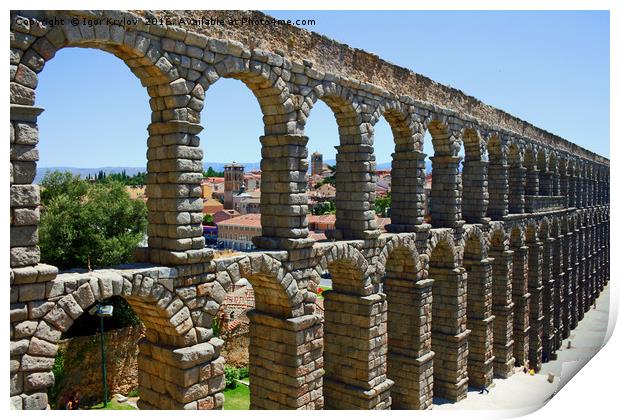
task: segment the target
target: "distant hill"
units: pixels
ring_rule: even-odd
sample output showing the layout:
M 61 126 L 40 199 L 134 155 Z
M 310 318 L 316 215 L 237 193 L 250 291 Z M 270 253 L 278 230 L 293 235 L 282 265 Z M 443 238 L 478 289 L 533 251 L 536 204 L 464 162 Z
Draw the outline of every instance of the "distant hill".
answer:
M 87 178 L 89 174 L 93 177 L 100 171 L 110 174 L 111 173 L 120 173 L 125 171 L 128 176 L 136 175 L 139 172 L 146 172 L 146 167 L 109 167 L 87 168 L 65 167 L 38 167 L 34 182 L 35 183 L 39 183 L 43 178 L 47 172 L 51 172 L 56 170 L 62 172 L 69 172 L 75 175 L 79 175 L 83 178 Z
M 125 171 L 128 176 L 132 176 L 140 172 L 146 172 L 146 167 L 116 167 L 112 166 L 92 168 L 64 167 L 59 166 L 57 167 L 38 167 L 36 176 L 34 182 L 39 183 L 46 173 L 56 170 L 63 172 L 67 171 L 85 178 L 90 174 L 93 178 L 100 170 L 109 173 L 120 173 Z M 224 170 L 224 166 L 228 163 L 216 162 L 204 162 L 203 166 L 205 170 L 211 167 L 218 172 Z M 260 162 L 247 162 L 241 164 L 245 166 L 245 171 L 260 170 Z M 377 169 L 385 170 L 391 168 L 391 162 L 377 163 Z M 431 161 L 426 161 L 426 169 L 427 175 L 432 170 Z M 335 159 L 329 159 L 324 161 L 325 164 L 332 165 L 336 163 Z

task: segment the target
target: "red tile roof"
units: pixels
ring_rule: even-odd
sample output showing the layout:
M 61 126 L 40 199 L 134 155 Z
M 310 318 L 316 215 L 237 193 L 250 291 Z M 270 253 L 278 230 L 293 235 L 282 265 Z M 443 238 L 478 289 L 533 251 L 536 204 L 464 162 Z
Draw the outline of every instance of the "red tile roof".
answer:
M 242 226 L 261 227 L 261 215 L 257 213 L 253 213 L 251 214 L 247 214 L 225 220 L 216 224 L 219 226 Z

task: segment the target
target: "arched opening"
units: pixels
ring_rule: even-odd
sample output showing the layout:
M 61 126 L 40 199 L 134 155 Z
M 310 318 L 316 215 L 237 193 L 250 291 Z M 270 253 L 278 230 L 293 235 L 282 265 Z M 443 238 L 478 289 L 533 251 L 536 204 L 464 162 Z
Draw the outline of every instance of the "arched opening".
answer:
M 466 128 L 464 132 L 462 140 L 463 140 L 464 161 L 462 165 L 462 197 L 463 219 L 469 223 L 479 223 L 487 214 L 487 210 L 489 201 L 488 182 L 488 168 L 489 164 L 487 151 L 482 139 L 477 130 Z
M 432 286 L 433 280 L 421 278 L 417 253 L 403 246 L 398 246 L 391 251 L 385 264 L 384 287 L 388 304 L 387 323 L 388 350 L 387 359 L 387 377 L 395 382 L 390 392 L 393 409 L 425 409 L 431 406 L 433 392 L 430 379 L 433 375 L 433 354 L 431 350 L 431 337 L 429 333 L 431 325 Z
M 308 202 L 309 208 L 308 225 L 310 236 L 316 240 L 327 240 L 328 236 L 332 237 L 336 226 L 336 153 L 339 142 L 339 133 L 338 124 L 331 109 L 323 102 L 319 100 L 312 106 L 311 118 L 309 118 L 304 128 L 305 134 L 308 138 L 308 151 L 313 153 L 310 156 L 310 172 L 308 182 Z
M 217 367 L 227 371 L 224 393 L 217 396 L 227 409 L 321 409 L 323 404 L 316 392 L 321 387 L 322 363 L 322 329 L 319 315 L 310 315 L 300 318 L 304 313 L 303 302 L 296 281 L 291 274 L 285 272 L 280 262 L 267 254 L 250 254 L 243 257 L 221 258 L 217 260 L 217 270 L 214 281 L 204 284 L 204 292 L 208 298 L 205 308 L 212 323 L 209 332 L 224 340 Z
M 529 333 L 530 329 L 529 316 L 530 293 L 528 291 L 528 248 L 525 244 L 525 235 L 520 226 L 516 226 L 512 228 L 510 238 L 510 249 L 514 251 L 513 258 L 512 297 L 515 304 L 514 313 L 513 333 L 514 339 L 514 353 L 516 366 L 524 366 L 529 357 Z
M 377 237 L 379 233 L 374 211 L 376 168 L 372 135 L 367 123 L 363 123 L 356 104 L 351 103 L 345 92 L 341 92 L 331 85 L 326 85 L 323 94 L 320 98 L 313 94 L 312 105 L 321 100 L 331 109 L 338 125 L 339 142 L 336 148 L 335 189 L 335 211 L 336 215 L 334 232 L 329 232 L 330 238 L 341 239 L 365 239 Z
M 423 186 L 424 192 L 424 204 L 423 209 L 424 223 L 431 223 L 431 217 L 430 210 L 431 212 L 432 192 L 433 166 L 431 158 L 435 155 L 433 145 L 432 136 L 428 130 L 424 130 L 423 141 L 424 166 L 426 173 Z
M 453 227 L 457 221 L 461 220 L 461 207 L 460 203 L 461 195 L 460 175 L 459 171 L 461 159 L 459 155 L 460 144 L 451 132 L 446 124 L 438 121 L 431 121 L 428 125 L 428 130 L 431 134 L 434 153 L 431 159 L 432 167 L 431 198 L 429 209 L 431 222 L 434 227 Z
M 493 342 L 492 289 L 492 267 L 487 255 L 481 232 L 473 232 L 465 239 L 463 259 L 463 266 L 467 273 L 467 327 L 471 332 L 468 337 L 468 350 L 467 370 L 470 385 L 477 388 L 484 389 L 490 386 L 493 381 Z
M 516 142 L 512 142 L 509 148 L 508 159 L 510 167 L 509 168 L 509 189 L 508 196 L 509 204 L 509 213 L 514 214 L 525 213 L 525 175 L 526 169 L 522 164 L 523 156 L 518 144 Z
M 555 219 L 551 221 L 550 232 L 550 236 L 556 239 L 553 244 L 553 262 L 552 275 L 555 280 L 554 295 L 554 318 L 555 340 L 555 350 L 559 349 L 563 340 L 564 330 L 564 302 L 566 286 L 565 283 L 565 276 L 563 270 L 563 248 L 564 236 L 562 233 L 559 221 L 556 217 Z
M 487 146 L 489 158 L 488 177 L 488 186 L 489 202 L 487 214 L 493 220 L 500 220 L 504 215 L 508 214 L 508 193 L 509 189 L 508 180 L 508 166 L 506 162 L 506 153 L 505 148 L 498 135 L 491 135 L 488 141 Z
M 405 232 L 413 230 L 413 226 L 424 222 L 424 155 L 421 151 L 421 134 L 413 134 L 409 120 L 400 109 L 389 108 L 383 110 L 383 117 L 374 126 L 374 142 L 379 162 L 383 161 L 383 155 L 387 160 L 388 164 L 377 164 L 377 185 L 375 207 L 375 212 L 379 218 L 377 223 L 380 227 L 385 225 L 387 216 L 390 222 L 386 229 L 392 232 Z M 389 150 L 394 153 L 384 153 Z M 390 136 L 394 141 L 389 142 Z M 387 172 L 388 167 L 392 169 Z
M 150 121 L 149 97 L 127 65 L 108 52 L 82 48 L 64 48 L 58 52 L 40 75 L 37 103 L 48 110 L 40 115 L 38 122 L 43 137 L 39 147 L 41 158 L 34 182 L 41 186 L 41 220 L 38 244 L 41 250 L 41 260 L 64 269 L 80 267 L 97 268 L 131 262 L 135 247 L 145 246 L 147 237 L 145 128 Z M 107 92 L 85 108 L 83 100 L 66 101 L 67 90 L 87 95 Z M 114 128 L 112 132 L 101 124 L 108 120 Z
M 525 196 L 539 196 L 539 171 L 536 165 L 536 158 L 535 151 L 532 145 L 525 148 L 524 159 L 524 165 L 526 169 L 526 175 Z M 526 204 L 528 200 L 528 197 L 526 197 Z M 528 208 L 528 212 L 532 212 Z
M 552 195 L 552 173 L 551 173 L 546 150 L 542 148 L 539 148 L 537 156 L 537 166 L 539 170 L 539 191 L 541 196 L 548 196 Z
M 577 255 L 579 253 L 578 246 L 578 240 L 579 234 L 576 228 L 575 216 L 571 215 L 566 217 L 567 229 L 567 235 L 569 243 L 570 250 L 568 254 L 568 266 L 570 270 L 570 280 L 571 296 L 570 303 L 571 321 L 570 328 L 573 329 L 577 327 L 579 320 L 579 269 Z
M 563 338 L 566 339 L 570 337 L 570 330 L 574 328 L 573 312 L 574 286 L 574 275 L 571 263 L 571 254 L 574 252 L 572 248 L 573 234 L 569 226 L 568 216 L 562 216 L 559 221 L 560 225 L 560 230 L 563 237 L 562 242 L 562 265 L 564 274 L 563 317 Z M 598 250 L 598 239 L 597 242 L 597 253 L 596 264 L 597 280 L 601 268 Z M 597 290 L 600 290 L 600 284 L 597 284 Z
M 455 402 L 466 398 L 468 384 L 467 363 L 468 343 L 467 339 L 469 332 L 466 327 L 466 287 L 467 276 L 464 268 L 458 266 L 456 252 L 453 245 L 445 239 L 440 239 L 432 251 L 429 264 L 429 278 L 434 280 L 432 292 L 433 296 L 432 313 L 432 349 L 435 353 L 433 386 L 435 403 L 441 402 L 446 400 Z
M 551 152 L 549 159 L 549 170 L 551 173 L 551 195 L 556 196 L 560 196 L 560 181 L 559 164 L 557 156 L 555 152 Z
M 72 404 L 71 409 L 82 408 L 100 408 L 103 400 L 103 380 L 101 370 L 102 363 L 100 325 L 102 320 L 104 335 L 107 392 L 110 397 L 115 394 L 131 396 L 130 401 L 124 406 L 129 409 L 134 406 L 138 392 L 138 343 L 144 336 L 146 329 L 143 323 L 127 301 L 119 296 L 113 296 L 102 301 L 101 305 L 111 305 L 113 309 L 112 317 L 100 318 L 95 314 L 90 312 L 94 305 L 86 309 L 74 320 L 72 325 L 60 335 L 53 369 L 54 383 L 48 390 L 48 400 L 52 409 L 67 409 L 68 404 Z M 79 394 L 71 401 L 74 392 Z M 118 404 L 115 400 L 110 404 Z
M 230 78 L 222 78 L 209 87 L 204 94 L 204 107 L 200 115 L 205 127 L 201 135 L 201 148 L 207 152 L 202 169 L 201 193 L 203 201 L 202 215 L 203 235 L 208 247 L 215 249 L 215 258 L 237 252 L 245 252 L 255 249 L 254 238 L 263 235 L 261 220 L 263 196 L 263 173 L 261 169 L 261 145 L 258 140 L 264 132 L 263 114 L 260 105 L 251 89 L 241 81 Z
M 513 374 L 515 361 L 513 354 L 514 341 L 513 337 L 514 309 L 515 304 L 512 299 L 512 267 L 514 251 L 508 249 L 508 238 L 501 225 L 492 229 L 489 235 L 490 246 L 489 251 L 489 257 L 492 261 L 492 313 L 495 317 L 493 324 L 493 372 L 496 377 L 507 378 Z
M 543 287 L 543 306 L 544 318 L 542 342 L 543 348 L 542 357 L 542 361 L 546 362 L 552 359 L 555 353 L 554 343 L 555 337 L 554 310 L 555 311 L 554 299 L 555 291 L 555 281 L 552 270 L 554 257 L 553 252 L 553 246 L 555 239 L 550 236 L 550 229 L 548 221 L 545 217 L 540 223 L 539 230 L 539 237 L 543 244 L 543 260 L 546 263 L 542 265 L 541 271 Z
M 570 183 L 568 162 L 566 157 L 562 156 L 559 161 L 559 165 L 560 189 L 559 193 L 563 198 L 562 203 L 563 203 L 562 207 L 568 208 L 570 199 L 570 189 L 569 185 Z
M 112 373 L 117 366 L 118 360 L 109 360 L 110 356 L 123 348 L 132 355 L 127 358 L 137 364 L 127 368 L 126 375 L 137 368 L 138 375 L 138 408 L 150 408 L 177 409 L 209 399 L 219 390 L 217 381 L 213 381 L 210 388 L 199 387 L 203 391 L 191 393 L 184 388 L 203 383 L 204 379 L 187 375 L 189 370 L 200 370 L 203 365 L 211 366 L 219 350 L 219 342 L 211 340 L 208 344 L 199 331 L 203 326 L 203 319 L 192 313 L 184 300 L 177 294 L 168 290 L 164 285 L 173 280 L 168 272 L 147 267 L 129 271 L 115 270 L 101 270 L 61 274 L 51 284 L 51 294 L 56 295 L 62 290 L 73 290 L 57 296 L 58 300 L 45 302 L 38 308 L 43 314 L 30 341 L 31 348 L 25 358 L 33 358 L 39 362 L 31 368 L 25 363 L 26 374 L 34 379 L 53 374 L 60 374 L 59 383 L 63 381 L 63 372 L 67 373 L 62 364 L 64 354 L 62 345 L 54 367 L 48 361 L 54 361 L 62 333 L 70 333 L 75 323 L 75 328 L 96 327 L 99 321 L 97 317 L 88 319 L 86 313 L 99 302 L 112 303 L 117 314 L 126 317 L 138 318 L 144 323 L 144 330 L 133 331 L 134 334 L 124 335 L 119 332 L 111 333 L 107 340 L 108 361 Z M 86 375 L 93 368 L 94 382 L 101 386 L 100 364 L 94 362 L 100 360 L 99 347 L 94 338 L 79 347 L 92 358 L 93 364 L 77 375 Z M 174 350 L 181 353 L 188 350 L 192 357 L 181 360 L 174 355 Z M 108 385 L 128 379 L 108 376 Z M 88 386 L 89 377 L 80 377 L 80 385 Z M 129 311 L 125 300 L 135 312 Z M 95 398 L 103 396 L 95 391 Z M 121 363 L 120 372 L 125 367 Z
M 529 316 L 530 330 L 528 358 L 530 368 L 538 372 L 542 366 L 542 341 L 544 313 L 543 302 L 544 295 L 543 288 L 542 268 L 543 262 L 543 244 L 538 241 L 537 228 L 536 223 L 529 223 L 526 227 L 525 240 L 528 250 L 528 291 L 531 295 L 530 299 Z
M 384 409 L 390 406 L 390 390 L 394 382 L 387 378 L 387 364 L 385 360 L 388 351 L 387 334 L 387 305 L 384 293 L 378 293 L 379 284 L 372 284 L 366 271 L 367 264 L 359 252 L 349 249 L 345 251 L 348 255 L 343 258 L 336 256 L 342 253 L 334 250 L 327 267 L 332 277 L 333 289 L 323 293 L 325 309 L 324 334 L 324 351 L 325 373 L 323 383 L 323 393 L 326 409 Z

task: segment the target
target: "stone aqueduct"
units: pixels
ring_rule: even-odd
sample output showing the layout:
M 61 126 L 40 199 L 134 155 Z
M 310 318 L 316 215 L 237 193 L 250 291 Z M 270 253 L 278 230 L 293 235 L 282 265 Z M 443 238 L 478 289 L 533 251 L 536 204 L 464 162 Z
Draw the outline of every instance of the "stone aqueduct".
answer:
M 10 54 L 11 146 L 11 296 L 11 400 L 14 408 L 45 409 L 59 336 L 95 301 L 117 294 L 129 300 L 148 329 L 139 349 L 140 407 L 178 410 L 222 408 L 224 381 L 220 339 L 212 335 L 211 320 L 234 280 L 248 277 L 256 292 L 256 309 L 251 314 L 251 407 L 256 409 L 387 408 L 429 409 L 435 396 L 457 401 L 466 397 L 467 386 L 489 385 L 495 377 L 508 377 L 515 366 L 528 362 L 537 369 L 559 349 L 609 280 L 609 161 L 466 95 L 366 53 L 293 27 L 197 27 L 147 25 L 155 17 L 197 16 L 197 12 L 11 12 Z M 38 133 L 35 94 L 38 74 L 57 51 L 66 47 L 98 48 L 120 57 L 148 90 L 153 119 L 148 128 L 148 247 L 135 252 L 142 264 L 84 273 L 59 273 L 55 267 L 41 263 L 37 236 L 39 189 L 33 182 L 36 170 Z M 198 135 L 205 91 L 222 76 L 241 80 L 255 94 L 264 115 L 265 134 L 262 138 L 262 236 L 256 240 L 262 251 L 217 261 L 203 246 L 200 188 L 203 152 Z M 304 125 L 315 103 L 321 99 L 334 111 L 340 134 L 337 159 L 337 229 L 331 242 L 315 243 L 308 238 L 305 172 L 308 166 Z M 392 166 L 392 222 L 386 234 L 378 232 L 373 215 L 374 186 L 373 125 L 384 116 L 392 127 L 395 145 Z M 424 134 L 428 129 L 434 144 L 431 225 L 423 220 Z M 324 318 L 314 312 L 318 279 L 326 270 L 331 273 L 334 289 L 326 293 Z M 71 17 L 116 19 L 97 26 L 68 24 Z M 65 18 L 65 25 L 45 25 L 44 18 Z M 459 171 L 461 145 L 465 150 L 462 175 Z M 257 12 L 235 12 L 250 17 L 261 17 Z M 234 12 L 209 12 L 226 18 Z

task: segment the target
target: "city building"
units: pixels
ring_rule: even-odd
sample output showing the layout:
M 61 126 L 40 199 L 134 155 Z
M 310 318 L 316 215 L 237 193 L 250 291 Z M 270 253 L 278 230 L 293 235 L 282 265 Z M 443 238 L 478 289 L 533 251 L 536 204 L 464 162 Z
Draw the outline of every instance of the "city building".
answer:
M 322 154 L 318 152 L 314 152 L 311 156 L 311 174 L 312 176 L 319 175 L 323 172 L 323 156 Z
M 244 184 L 244 166 L 235 162 L 234 162 L 224 167 L 224 209 L 233 209 L 233 196 L 239 192 Z
M 261 214 L 246 214 L 217 223 L 218 231 L 218 246 L 228 249 L 232 249 L 240 251 L 248 251 L 254 249 L 254 245 L 252 241 L 253 237 L 261 235 Z
M 250 213 L 260 213 L 260 199 L 261 195 L 260 190 L 256 190 L 248 192 L 245 186 L 242 186 L 240 192 L 237 194 L 233 195 L 233 209 L 240 213 L 242 215 Z
M 244 175 L 244 184 L 246 188 L 246 191 L 251 192 L 255 191 L 260 190 L 261 186 L 261 170 L 255 170 L 249 172 Z
M 221 222 L 232 218 L 240 216 L 240 213 L 235 210 L 231 209 L 224 209 L 217 212 L 213 215 L 213 220 L 216 225 Z

